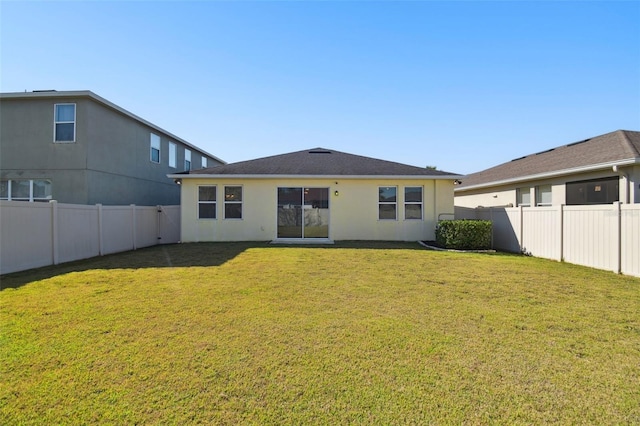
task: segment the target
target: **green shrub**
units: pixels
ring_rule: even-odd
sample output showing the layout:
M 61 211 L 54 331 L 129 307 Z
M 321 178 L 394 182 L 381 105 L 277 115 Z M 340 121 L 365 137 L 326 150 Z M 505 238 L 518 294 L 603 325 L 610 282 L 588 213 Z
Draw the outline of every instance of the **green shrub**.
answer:
M 483 220 L 444 220 L 439 223 L 436 232 L 436 240 L 439 245 L 446 248 L 473 250 L 490 249 L 492 237 L 492 222 Z

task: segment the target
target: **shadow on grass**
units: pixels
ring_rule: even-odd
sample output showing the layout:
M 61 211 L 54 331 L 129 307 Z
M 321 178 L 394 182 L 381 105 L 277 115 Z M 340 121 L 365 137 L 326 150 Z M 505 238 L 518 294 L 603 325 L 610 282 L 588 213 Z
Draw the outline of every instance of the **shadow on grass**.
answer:
M 106 269 L 130 269 L 176 267 L 214 267 L 222 265 L 250 248 L 310 248 L 333 249 L 337 248 L 385 250 L 396 249 L 403 249 L 426 250 L 417 243 L 372 241 L 341 241 L 331 245 L 317 244 L 279 244 L 275 245 L 268 242 L 193 243 L 161 245 L 125 252 L 102 256 L 8 274 L 0 276 L 0 290 L 8 288 L 18 288 L 29 283 L 73 272 Z

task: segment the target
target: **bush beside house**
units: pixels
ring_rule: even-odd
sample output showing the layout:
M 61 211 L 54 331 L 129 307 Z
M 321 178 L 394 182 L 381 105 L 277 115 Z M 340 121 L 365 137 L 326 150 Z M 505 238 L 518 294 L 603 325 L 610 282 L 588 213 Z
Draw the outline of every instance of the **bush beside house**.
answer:
M 491 249 L 492 225 L 491 221 L 481 220 L 444 220 L 439 223 L 436 232 L 436 242 L 442 247 L 451 249 L 476 250 Z

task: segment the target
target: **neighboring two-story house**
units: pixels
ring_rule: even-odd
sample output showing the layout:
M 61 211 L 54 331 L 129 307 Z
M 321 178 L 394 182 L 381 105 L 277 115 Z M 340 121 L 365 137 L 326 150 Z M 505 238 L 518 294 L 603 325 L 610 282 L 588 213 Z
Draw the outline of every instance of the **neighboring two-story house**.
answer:
M 0 94 L 0 200 L 45 201 L 53 199 L 63 203 L 118 205 L 176 205 L 180 203 L 180 188 L 166 175 L 224 164 L 222 160 L 89 91 L 37 91 L 33 92 Z

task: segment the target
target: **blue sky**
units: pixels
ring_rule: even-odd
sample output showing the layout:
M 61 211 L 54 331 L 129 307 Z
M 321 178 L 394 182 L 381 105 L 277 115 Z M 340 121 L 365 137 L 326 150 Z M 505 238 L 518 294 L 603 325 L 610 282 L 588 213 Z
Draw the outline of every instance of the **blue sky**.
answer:
M 640 130 L 640 2 L 557 2 L 313 1 L 257 1 L 9 2 L 0 2 L 0 89 L 3 93 L 44 89 L 92 91 L 229 162 L 239 161 L 315 147 L 324 147 L 423 167 L 428 165 L 463 174 L 475 172 L 521 156 L 620 129 Z

